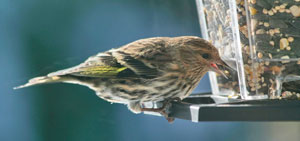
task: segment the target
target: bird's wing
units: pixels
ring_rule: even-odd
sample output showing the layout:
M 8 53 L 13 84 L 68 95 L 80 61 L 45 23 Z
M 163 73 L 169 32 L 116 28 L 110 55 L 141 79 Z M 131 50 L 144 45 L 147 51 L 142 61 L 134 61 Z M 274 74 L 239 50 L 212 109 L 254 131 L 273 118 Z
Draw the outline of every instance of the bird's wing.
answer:
M 154 78 L 158 76 L 163 73 L 164 69 L 167 65 L 173 61 L 173 57 L 170 54 L 167 49 L 167 37 L 159 37 L 155 38 L 151 38 L 139 40 L 132 43 L 126 45 L 118 49 L 112 51 L 112 55 L 116 58 L 119 63 L 129 68 L 133 71 L 138 75 L 148 78 Z
M 140 77 L 144 78 L 149 79 L 155 78 L 161 74 L 163 69 L 167 64 L 168 62 L 172 61 L 172 57 L 167 53 L 165 39 L 167 38 L 150 38 L 146 39 L 142 39 L 126 45 L 118 49 L 113 49 L 103 53 L 100 53 L 87 59 L 86 61 L 79 65 L 68 69 L 63 70 L 48 74 L 49 77 L 54 76 L 68 75 L 88 77 Z
M 151 68 L 147 66 L 141 61 L 129 55 L 125 55 L 125 54 L 122 55 L 123 59 L 119 61 L 116 57 L 112 55 L 114 51 L 114 49 L 111 50 L 103 53 L 100 53 L 87 59 L 86 61 L 74 67 L 73 67 L 55 72 L 51 73 L 47 75 L 48 77 L 59 76 L 68 75 L 86 77 L 97 77 L 101 78 L 106 77 L 106 78 L 119 77 L 141 77 L 149 79 L 150 78 L 155 78 L 159 73 L 155 68 Z M 126 61 L 126 65 L 124 65 L 120 62 L 125 61 Z

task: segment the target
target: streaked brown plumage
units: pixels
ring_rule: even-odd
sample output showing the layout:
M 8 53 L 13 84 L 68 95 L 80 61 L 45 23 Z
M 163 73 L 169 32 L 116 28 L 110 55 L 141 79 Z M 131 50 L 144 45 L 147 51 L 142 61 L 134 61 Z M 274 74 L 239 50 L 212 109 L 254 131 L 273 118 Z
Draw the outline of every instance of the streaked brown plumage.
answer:
M 17 88 L 25 87 L 37 84 L 57 82 L 64 82 L 80 84 L 87 86 L 95 91 L 99 97 L 110 102 L 127 104 L 129 109 L 134 113 L 138 113 L 142 111 L 141 103 L 151 101 L 163 101 L 167 99 L 178 98 L 182 99 L 190 95 L 193 90 L 197 85 L 204 74 L 210 70 L 222 73 L 216 65 L 224 65 L 224 63 L 220 58 L 217 49 L 208 42 L 198 37 L 192 36 L 182 36 L 180 37 L 160 37 L 143 39 L 130 43 L 119 48 L 110 50 L 91 57 L 81 64 L 77 66 L 67 69 L 48 74 L 48 75 L 31 79 L 28 83 Z

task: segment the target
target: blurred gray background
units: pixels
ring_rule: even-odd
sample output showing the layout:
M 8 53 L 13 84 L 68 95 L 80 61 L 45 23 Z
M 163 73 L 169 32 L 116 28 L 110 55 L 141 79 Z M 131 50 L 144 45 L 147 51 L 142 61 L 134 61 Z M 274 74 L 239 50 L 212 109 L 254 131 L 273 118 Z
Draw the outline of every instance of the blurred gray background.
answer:
M 198 140 L 231 140 L 259 141 L 300 140 L 300 122 L 207 122 L 195 123 L 177 119 L 173 124 L 169 124 L 164 118 L 141 114 L 136 115 L 127 110 L 126 106 L 118 104 L 111 104 L 97 97 L 94 92 L 86 87 L 69 84 L 57 84 L 43 85 L 17 90 L 11 89 L 15 86 L 25 83 L 29 78 L 42 75 L 78 64 L 90 56 L 102 51 L 117 47 L 141 38 L 160 36 L 170 36 L 191 35 L 200 36 L 200 29 L 194 0 L 129 0 L 125 2 L 121 0 L 0 0 L 0 60 L 1 66 L 0 75 L 0 141 L 52 141 L 56 140 L 73 141 L 86 141 L 101 140 L 114 141 L 120 140 L 125 141 Z M 209 92 L 211 87 L 206 75 L 195 92 Z

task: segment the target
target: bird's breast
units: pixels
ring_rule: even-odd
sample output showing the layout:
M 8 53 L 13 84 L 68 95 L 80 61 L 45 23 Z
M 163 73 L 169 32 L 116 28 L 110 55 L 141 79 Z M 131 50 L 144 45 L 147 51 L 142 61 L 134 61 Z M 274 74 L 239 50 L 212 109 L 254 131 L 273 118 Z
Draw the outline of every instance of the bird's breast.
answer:
M 106 79 L 105 81 L 101 81 L 96 85 L 92 88 L 96 91 L 98 96 L 110 102 L 117 103 L 122 103 L 126 104 L 133 101 L 147 102 L 150 101 L 161 101 L 166 99 L 178 97 L 182 99 L 190 95 L 190 94 L 200 80 L 199 78 L 192 78 L 186 75 L 179 72 L 170 72 L 154 79 L 133 78 L 123 79 Z

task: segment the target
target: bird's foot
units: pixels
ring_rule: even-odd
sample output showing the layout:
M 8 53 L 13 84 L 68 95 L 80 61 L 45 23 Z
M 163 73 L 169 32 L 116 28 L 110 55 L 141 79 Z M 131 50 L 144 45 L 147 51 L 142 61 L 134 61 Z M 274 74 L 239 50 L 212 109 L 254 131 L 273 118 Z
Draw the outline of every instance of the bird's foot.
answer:
M 144 112 L 144 111 L 151 112 L 155 112 L 159 113 L 166 118 L 166 120 L 170 123 L 171 123 L 176 119 L 172 117 L 169 117 L 169 112 L 170 114 L 169 110 L 168 110 L 171 105 L 172 100 L 173 101 L 177 101 L 180 102 L 181 100 L 181 99 L 177 97 L 178 98 L 174 98 L 168 99 L 164 101 L 163 102 L 163 106 L 159 108 L 141 108 L 141 111 Z

